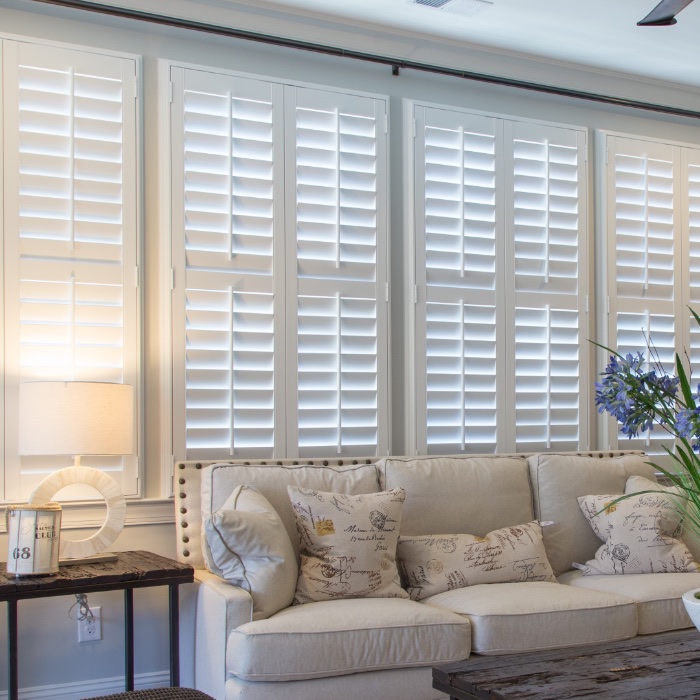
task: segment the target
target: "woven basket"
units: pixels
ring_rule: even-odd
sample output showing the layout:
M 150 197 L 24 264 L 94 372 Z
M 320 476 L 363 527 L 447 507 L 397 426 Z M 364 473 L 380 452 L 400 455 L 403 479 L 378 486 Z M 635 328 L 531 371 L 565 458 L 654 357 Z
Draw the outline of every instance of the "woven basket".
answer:
M 83 699 L 86 700 L 214 700 L 209 695 L 197 690 L 185 688 L 156 688 L 151 689 L 131 691 L 115 694 Z

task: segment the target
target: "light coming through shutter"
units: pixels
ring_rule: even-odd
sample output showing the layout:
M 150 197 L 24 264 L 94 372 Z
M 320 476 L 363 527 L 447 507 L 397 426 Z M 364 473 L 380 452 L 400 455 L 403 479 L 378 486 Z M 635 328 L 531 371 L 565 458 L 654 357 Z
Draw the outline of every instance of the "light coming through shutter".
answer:
M 585 440 L 585 397 L 588 385 L 587 363 L 581 360 L 588 350 L 584 346 L 586 270 L 582 254 L 582 240 L 585 232 L 584 137 L 579 131 L 525 123 L 511 122 L 506 124 L 506 142 L 512 150 L 512 225 L 514 296 L 516 449 L 527 451 L 552 450 L 577 450 Z
M 288 289 L 295 282 L 297 293 L 288 295 L 287 318 L 297 318 L 297 327 L 290 323 L 287 334 L 287 349 L 297 347 L 297 368 L 288 363 L 288 383 L 289 435 L 302 457 L 329 454 L 367 455 L 388 449 L 387 411 L 388 399 L 386 265 L 386 212 L 385 131 L 386 107 L 384 100 L 304 88 L 287 87 L 285 93 L 287 136 L 287 161 L 295 164 L 295 177 L 288 176 L 287 231 L 296 231 L 296 255 L 288 255 Z
M 283 334 L 284 266 L 275 262 L 275 254 L 281 252 L 282 153 L 281 148 L 281 89 L 266 82 L 173 67 L 173 188 L 175 205 L 173 215 L 173 259 L 175 270 L 174 311 L 174 350 L 176 354 L 174 389 L 174 425 L 175 453 L 179 458 L 206 459 L 253 456 L 268 457 L 283 451 L 280 402 L 283 396 Z
M 497 348 L 503 326 L 502 304 L 498 304 L 502 275 L 497 250 L 503 229 L 497 218 L 497 152 L 500 140 L 499 124 L 495 119 L 418 106 L 416 110 L 416 280 L 423 293 L 416 322 L 417 369 L 416 376 L 419 405 L 417 452 L 421 453 L 494 452 L 498 446 L 498 378 L 504 368 L 498 365 Z
M 677 199 L 679 193 L 677 148 L 666 144 L 607 136 L 607 228 L 615 234 L 609 236 L 608 287 L 611 293 L 609 339 L 621 354 L 642 351 L 648 361 L 647 343 L 650 339 L 666 371 L 674 372 L 674 355 L 678 347 L 681 333 L 676 319 L 680 319 L 682 306 L 681 273 L 677 260 L 681 253 L 679 233 L 680 221 Z M 627 448 L 644 450 L 652 454 L 662 453 L 664 444 L 672 448 L 672 442 L 662 430 L 657 429 L 637 439 L 618 436 L 618 444 Z
M 683 148 L 682 153 L 681 181 L 682 187 L 681 201 L 687 203 L 687 209 L 683 211 L 684 221 L 682 240 L 684 248 L 682 256 L 683 262 L 683 271 L 687 280 L 687 304 L 698 313 L 700 313 L 700 149 Z M 689 351 L 693 380 L 700 381 L 700 328 L 691 315 L 684 311 L 684 315 L 689 329 L 684 335 L 684 345 Z
M 587 380 L 587 365 L 580 349 L 587 322 L 585 303 L 587 290 L 586 243 L 585 133 L 580 130 L 505 120 L 453 110 L 415 105 L 416 248 L 415 257 L 416 305 L 415 325 L 416 451 L 420 453 L 489 452 L 522 450 L 577 449 L 587 443 L 586 400 L 582 388 Z
M 172 67 L 173 97 L 172 111 L 174 322 L 173 434 L 175 458 L 284 457 L 341 454 L 373 454 L 388 447 L 386 248 L 385 101 L 229 75 Z
M 45 380 L 91 380 L 137 384 L 138 332 L 137 288 L 136 129 L 136 67 L 135 60 L 9 41 L 4 42 L 5 126 L 5 272 L 8 410 L 18 381 Z M 16 470 L 16 424 L 7 430 L 6 497 L 25 498 L 46 472 L 71 464 L 70 458 L 22 458 Z M 89 458 L 84 464 L 108 470 L 128 495 L 137 493 L 137 458 Z

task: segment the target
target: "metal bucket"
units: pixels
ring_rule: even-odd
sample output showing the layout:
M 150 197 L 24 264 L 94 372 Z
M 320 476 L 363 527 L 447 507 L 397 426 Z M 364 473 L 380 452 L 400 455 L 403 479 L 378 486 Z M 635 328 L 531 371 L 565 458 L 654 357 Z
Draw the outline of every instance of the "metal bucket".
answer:
M 7 566 L 7 573 L 16 576 L 38 575 L 56 573 L 59 569 L 59 539 L 62 511 L 60 504 L 52 502 L 40 506 L 18 505 L 8 505 L 6 512 L 6 521 L 9 544 Z

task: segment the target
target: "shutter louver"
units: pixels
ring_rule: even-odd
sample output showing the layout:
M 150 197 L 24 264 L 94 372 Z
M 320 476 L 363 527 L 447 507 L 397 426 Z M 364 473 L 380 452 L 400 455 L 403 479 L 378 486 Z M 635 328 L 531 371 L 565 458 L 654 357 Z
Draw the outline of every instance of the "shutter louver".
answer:
M 585 425 L 582 391 L 586 376 L 580 350 L 585 319 L 582 312 L 585 275 L 580 262 L 583 231 L 583 141 L 580 133 L 574 130 L 519 123 L 509 123 L 507 143 L 512 144 L 513 170 L 512 216 L 514 293 L 515 411 L 516 449 L 529 451 L 550 450 L 577 450 L 586 437 L 580 428 Z
M 172 69 L 175 88 L 174 114 L 182 120 L 177 126 L 182 151 L 172 157 L 182 168 L 173 167 L 175 192 L 183 198 L 183 209 L 175 215 L 173 256 L 176 271 L 184 272 L 184 283 L 176 286 L 176 308 L 175 345 L 184 348 L 184 363 L 175 369 L 183 373 L 184 395 L 175 399 L 175 421 L 186 428 L 181 436 L 176 429 L 176 453 L 188 459 L 211 459 L 236 457 L 271 457 L 280 447 L 282 418 L 276 408 L 283 397 L 279 344 L 284 267 L 273 263 L 282 225 L 277 202 L 282 200 L 282 189 L 276 181 L 281 167 L 280 132 L 275 120 L 282 94 L 269 83 L 190 70 Z
M 378 454 L 388 449 L 388 430 L 386 426 L 387 386 L 387 307 L 383 296 L 386 283 L 386 222 L 379 215 L 385 208 L 384 164 L 385 156 L 384 128 L 385 106 L 383 101 L 357 96 L 287 86 L 285 96 L 287 103 L 288 153 L 292 153 L 296 172 L 287 213 L 295 212 L 293 223 L 296 234 L 295 268 L 289 263 L 288 280 L 296 278 L 297 294 L 288 297 L 288 318 L 297 318 L 297 328 L 288 328 L 288 348 L 297 345 L 296 388 L 290 381 L 287 401 L 290 415 L 296 414 L 296 430 L 299 456 L 315 456 L 333 453 L 353 455 Z
M 17 209 L 8 213 L 16 224 L 5 229 L 19 234 L 6 248 L 6 292 L 10 313 L 8 338 L 19 337 L 19 347 L 8 351 L 8 364 L 18 363 L 11 373 L 21 381 L 48 380 L 125 382 L 136 385 L 137 327 L 135 163 L 135 61 L 7 41 L 5 72 L 9 144 L 6 155 L 11 177 L 6 177 L 6 207 L 16 201 Z M 71 464 L 68 459 L 22 458 L 18 481 L 10 487 L 11 497 L 27 496 L 47 471 Z M 136 494 L 136 458 L 90 458 L 90 465 L 110 472 L 127 494 Z

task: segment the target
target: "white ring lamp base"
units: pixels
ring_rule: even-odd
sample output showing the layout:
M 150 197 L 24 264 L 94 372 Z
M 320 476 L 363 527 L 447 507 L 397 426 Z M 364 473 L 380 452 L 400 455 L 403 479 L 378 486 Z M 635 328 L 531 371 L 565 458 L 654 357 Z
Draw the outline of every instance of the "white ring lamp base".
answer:
M 55 494 L 64 487 L 75 484 L 87 485 L 96 489 L 105 498 L 107 509 L 106 520 L 96 533 L 86 539 L 70 541 L 60 537 L 59 554 L 60 558 L 77 559 L 89 557 L 102 553 L 114 542 L 123 528 L 126 520 L 126 500 L 116 482 L 105 472 L 90 467 L 74 466 L 59 470 L 45 478 L 36 488 L 30 496 L 29 505 L 42 505 L 52 500 Z

